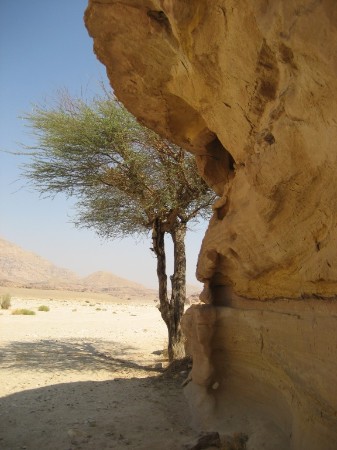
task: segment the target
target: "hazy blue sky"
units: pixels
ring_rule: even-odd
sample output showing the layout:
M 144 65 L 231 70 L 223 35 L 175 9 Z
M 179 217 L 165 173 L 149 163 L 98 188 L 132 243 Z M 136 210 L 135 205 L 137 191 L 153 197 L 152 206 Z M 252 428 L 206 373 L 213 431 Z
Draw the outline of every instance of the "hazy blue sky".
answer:
M 7 151 L 21 150 L 19 143 L 31 144 L 29 133 L 20 115 L 30 110 L 32 103 L 38 103 L 53 95 L 58 88 L 67 87 L 75 96 L 83 90 L 89 95 L 99 89 L 98 84 L 99 79 L 106 80 L 105 68 L 97 61 L 92 49 L 92 41 L 83 25 L 83 15 L 88 0 L 23 0 L 19 2 L 11 0 L 0 0 L 0 150 Z M 131 239 L 116 241 L 102 241 L 91 231 L 75 229 L 71 222 L 74 215 L 73 202 L 58 196 L 54 200 L 41 199 L 37 193 L 29 190 L 20 176 L 20 166 L 24 159 L 0 152 L 0 236 L 48 259 L 57 265 L 71 269 L 83 276 L 97 270 L 108 270 L 117 275 L 137 281 L 149 286 L 156 286 L 155 259 L 149 249 L 150 240 L 137 243 Z M 197 232 L 189 233 L 187 239 L 188 283 L 197 284 L 194 276 L 197 257 L 206 224 L 200 224 Z

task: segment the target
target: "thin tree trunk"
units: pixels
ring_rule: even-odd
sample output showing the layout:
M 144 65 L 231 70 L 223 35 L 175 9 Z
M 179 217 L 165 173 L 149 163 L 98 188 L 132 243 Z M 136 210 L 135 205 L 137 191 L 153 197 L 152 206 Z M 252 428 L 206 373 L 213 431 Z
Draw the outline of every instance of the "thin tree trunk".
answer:
M 184 313 L 184 307 L 186 299 L 186 260 L 185 247 L 186 227 L 186 223 L 177 223 L 170 233 L 171 235 L 174 247 L 174 272 L 171 278 L 172 291 L 170 305 L 170 320 L 168 330 L 169 338 L 168 351 L 170 360 L 178 359 L 184 357 L 185 353 L 182 333 L 181 328 L 181 319 Z
M 186 224 L 182 223 L 176 223 L 170 231 L 174 247 L 174 272 L 171 278 L 172 291 L 170 302 L 168 298 L 166 267 L 165 240 L 164 241 L 165 234 L 164 227 L 160 220 L 156 219 L 153 225 L 152 237 L 153 249 L 157 258 L 157 274 L 159 286 L 159 299 L 160 305 L 159 310 L 168 330 L 168 355 L 170 361 L 181 358 L 185 355 L 180 322 L 184 311 L 184 306 L 186 298 L 186 263 L 185 246 Z
M 166 261 L 165 246 L 165 239 L 164 241 L 165 232 L 162 228 L 162 225 L 159 219 L 156 219 L 153 224 L 152 235 L 153 250 L 156 255 L 157 261 L 157 273 L 159 289 L 159 299 L 160 305 L 159 309 L 162 317 L 164 321 L 169 329 L 170 314 L 169 313 L 169 303 L 167 289 Z

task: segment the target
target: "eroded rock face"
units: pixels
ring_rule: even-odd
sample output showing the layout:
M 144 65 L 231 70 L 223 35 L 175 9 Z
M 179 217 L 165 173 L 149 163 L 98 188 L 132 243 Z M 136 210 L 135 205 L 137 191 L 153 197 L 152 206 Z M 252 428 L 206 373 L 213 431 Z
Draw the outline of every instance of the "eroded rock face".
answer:
M 191 410 L 196 416 L 197 422 L 203 430 L 223 430 L 227 433 L 243 432 L 248 436 L 247 449 L 252 450 L 283 450 L 290 449 L 303 450 L 335 450 L 337 442 L 337 389 L 336 378 L 337 368 L 336 349 L 337 303 L 332 301 L 318 302 L 312 299 L 306 302 L 290 300 L 279 300 L 267 303 L 253 300 L 234 299 L 228 307 L 216 307 L 208 305 L 193 305 L 186 313 L 183 320 L 183 326 L 188 338 L 188 350 L 194 357 L 193 369 L 190 375 L 193 381 L 187 387 L 192 406 Z
M 213 285 L 230 284 L 238 295 L 251 298 L 297 297 L 313 295 L 334 296 L 336 292 L 337 268 L 337 210 L 336 205 L 337 185 L 334 181 L 336 169 L 337 115 L 337 5 L 334 0 L 313 1 L 211 0 L 179 1 L 175 0 L 102 0 L 89 2 L 86 18 L 87 27 L 94 40 L 96 54 L 105 65 L 115 93 L 141 121 L 196 154 L 201 173 L 221 198 L 218 203 L 201 251 L 197 272 L 199 280 Z
M 195 154 L 201 175 L 219 196 L 199 257 L 197 277 L 206 284 L 201 300 L 210 304 L 188 312 L 184 325 L 194 362 L 191 387 L 196 403 L 213 424 L 218 419 L 219 427 L 249 434 L 248 449 L 260 449 L 265 435 L 276 437 L 267 448 L 271 450 L 336 449 L 336 363 L 337 321 L 336 306 L 326 298 L 335 298 L 337 289 L 337 185 L 335 178 L 337 163 L 337 6 L 336 0 L 193 0 L 90 0 L 85 19 L 98 58 L 106 65 L 109 78 L 117 96 L 140 121 Z M 239 420 L 240 429 L 235 429 L 226 408 Z

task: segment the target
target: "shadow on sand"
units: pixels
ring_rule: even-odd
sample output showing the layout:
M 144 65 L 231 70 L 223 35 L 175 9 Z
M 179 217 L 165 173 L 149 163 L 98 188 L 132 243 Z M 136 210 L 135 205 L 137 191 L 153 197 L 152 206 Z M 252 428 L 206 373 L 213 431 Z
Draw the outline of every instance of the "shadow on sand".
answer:
M 83 341 L 77 341 L 73 339 L 65 340 L 43 340 L 31 342 L 13 342 L 7 346 L 0 348 L 0 363 L 2 368 L 18 370 L 21 369 L 39 371 L 56 372 L 69 370 L 74 371 L 79 371 L 83 370 L 92 371 L 99 371 L 106 370 L 114 372 L 123 369 L 136 369 L 155 372 L 158 372 L 158 370 L 131 360 L 127 357 L 133 356 L 138 349 L 134 347 L 121 345 L 120 343 L 99 341 L 101 340 L 87 342 Z
M 95 450 L 113 449 L 118 450 L 178 450 L 196 434 L 190 427 L 189 411 L 180 385 L 175 379 L 153 373 L 154 369 L 132 360 L 133 357 L 139 355 L 139 349 L 112 342 L 96 341 L 87 342 L 72 340 L 42 340 L 33 342 L 14 342 L 0 349 L 1 382 L 6 384 L 6 377 L 11 377 L 11 385 L 15 385 L 15 375 L 20 373 L 20 380 L 31 377 L 40 380 L 57 380 L 57 374 L 63 374 L 62 381 L 69 374 L 74 381 L 74 372 L 83 372 L 88 379 L 102 376 L 107 381 L 90 381 L 62 383 L 55 381 L 49 386 L 33 389 L 25 390 L 0 398 L 0 449 L 5 450 L 25 449 L 30 450 L 72 450 L 76 449 Z
M 54 450 L 87 449 L 96 450 L 112 449 L 119 450 L 125 449 L 150 450 L 178 450 L 183 448 L 183 444 L 193 438 L 194 432 L 188 425 L 189 421 L 187 407 L 182 393 L 177 386 L 164 379 L 152 376 L 147 378 L 120 379 L 101 382 L 86 382 L 64 383 L 17 393 L 0 399 L 0 448 L 4 450 L 20 449 L 35 450 Z

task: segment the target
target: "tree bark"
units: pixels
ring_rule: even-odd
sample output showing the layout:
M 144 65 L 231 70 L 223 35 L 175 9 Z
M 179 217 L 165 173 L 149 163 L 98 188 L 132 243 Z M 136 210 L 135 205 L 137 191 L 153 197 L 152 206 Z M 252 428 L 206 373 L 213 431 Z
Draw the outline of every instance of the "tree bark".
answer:
M 174 249 L 174 272 L 171 278 L 172 291 L 170 301 L 168 297 L 167 284 L 165 242 L 165 227 L 158 218 L 154 221 L 152 235 L 153 249 L 157 258 L 157 274 L 159 286 L 159 299 L 160 305 L 159 310 L 168 330 L 168 355 L 170 361 L 181 358 L 185 355 L 184 347 L 180 323 L 184 310 L 184 306 L 186 298 L 186 262 L 185 247 L 186 225 L 185 223 L 176 222 L 169 232 L 172 238 Z
M 161 221 L 156 218 L 153 224 L 152 235 L 153 250 L 156 255 L 157 261 L 157 272 L 159 291 L 159 301 L 160 305 L 159 309 L 162 317 L 168 328 L 169 316 L 169 303 L 167 289 L 166 259 L 165 248 L 165 231 L 163 231 L 163 227 Z
M 168 351 L 170 360 L 181 358 L 185 356 L 185 352 L 181 327 L 181 319 L 184 313 L 184 307 L 186 300 L 186 258 L 185 247 L 186 227 L 185 223 L 180 222 L 175 225 L 170 233 L 171 235 L 174 247 L 174 272 L 171 278 L 172 293 L 171 294 L 170 309 L 169 338 Z

